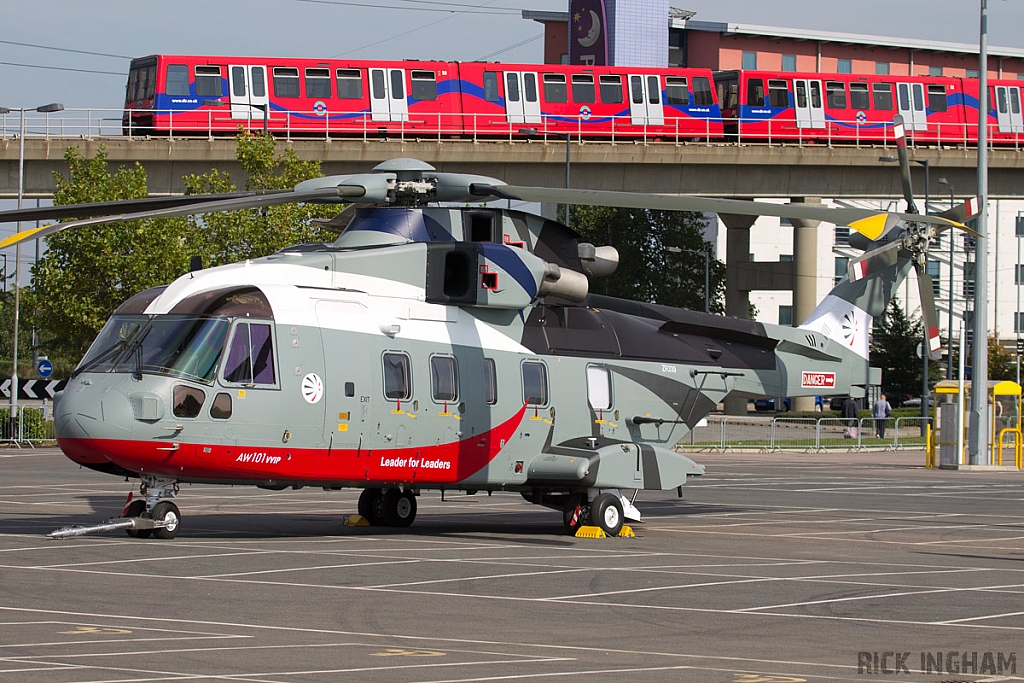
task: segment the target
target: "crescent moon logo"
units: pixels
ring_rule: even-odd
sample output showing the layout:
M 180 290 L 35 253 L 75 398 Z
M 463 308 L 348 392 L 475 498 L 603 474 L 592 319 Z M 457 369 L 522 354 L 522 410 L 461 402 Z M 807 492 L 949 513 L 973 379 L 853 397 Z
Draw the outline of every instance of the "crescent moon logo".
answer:
M 596 44 L 601 34 L 600 16 L 593 10 L 589 10 L 591 21 L 591 27 L 586 36 L 577 40 L 580 45 L 587 48 L 591 47 Z

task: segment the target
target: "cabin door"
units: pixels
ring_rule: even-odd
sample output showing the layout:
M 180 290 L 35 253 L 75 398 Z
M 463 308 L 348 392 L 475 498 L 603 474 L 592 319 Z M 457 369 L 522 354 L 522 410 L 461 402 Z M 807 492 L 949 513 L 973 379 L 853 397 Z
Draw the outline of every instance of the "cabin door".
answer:
M 631 123 L 636 126 L 655 125 L 664 125 L 665 120 L 661 92 L 660 77 L 656 75 L 630 75 L 629 79 L 630 87 L 630 103 Z
M 409 120 L 405 81 L 405 70 L 399 69 L 370 68 L 369 72 L 370 84 L 371 120 L 398 122 Z
M 507 120 L 508 124 L 536 124 L 541 122 L 539 97 L 537 83 L 537 74 L 533 72 L 505 72 L 505 101 Z
M 1019 133 L 1024 132 L 1024 118 L 1022 118 L 1020 88 L 1016 86 L 995 86 L 994 90 L 995 94 L 994 103 L 997 116 L 999 133 Z
M 897 101 L 899 114 L 902 115 L 907 130 L 927 130 L 927 122 L 926 103 L 923 83 L 897 83 Z
M 825 129 L 825 116 L 821 80 L 814 80 L 794 79 L 794 92 L 795 100 L 794 105 L 797 128 Z
M 239 120 L 263 121 L 265 115 L 269 117 L 269 98 L 267 86 L 267 74 L 266 67 L 261 65 L 229 65 L 231 118 Z

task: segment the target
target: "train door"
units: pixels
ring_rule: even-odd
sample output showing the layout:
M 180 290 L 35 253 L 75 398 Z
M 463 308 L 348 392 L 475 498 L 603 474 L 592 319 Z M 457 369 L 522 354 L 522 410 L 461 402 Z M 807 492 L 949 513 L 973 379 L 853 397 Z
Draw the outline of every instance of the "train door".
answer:
M 405 71 L 401 69 L 370 68 L 369 72 L 370 86 L 371 120 L 376 121 L 389 121 L 396 122 L 409 120 L 405 82 Z
M 526 123 L 540 123 L 541 121 L 537 74 L 533 72 L 505 72 L 505 101 L 507 120 L 509 124 Z
M 1019 133 L 1024 132 L 1024 118 L 1022 118 L 1020 88 L 1016 86 L 994 86 L 995 95 L 994 102 L 997 115 L 999 133 Z
M 630 103 L 631 123 L 638 126 L 649 125 L 664 125 L 664 112 L 661 94 L 660 77 L 656 75 L 631 75 L 629 79 L 630 85 Z
M 795 104 L 794 105 L 796 122 L 798 128 L 820 129 L 825 128 L 824 102 L 822 96 L 822 84 L 820 80 L 794 79 Z
M 262 121 L 265 114 L 269 117 L 269 98 L 267 84 L 267 74 L 266 67 L 261 65 L 229 65 L 231 119 L 249 120 L 256 119 Z
M 927 130 L 927 118 L 924 85 L 920 83 L 907 83 L 897 83 L 897 102 L 899 114 L 902 115 L 907 130 Z

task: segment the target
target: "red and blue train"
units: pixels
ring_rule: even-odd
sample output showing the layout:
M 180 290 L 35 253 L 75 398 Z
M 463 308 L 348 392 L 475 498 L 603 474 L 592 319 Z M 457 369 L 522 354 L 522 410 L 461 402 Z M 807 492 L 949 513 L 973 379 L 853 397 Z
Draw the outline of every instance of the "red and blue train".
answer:
M 701 68 L 663 68 L 427 61 L 342 60 L 154 55 L 131 61 L 123 122 L 124 134 L 174 135 L 232 133 L 240 126 L 296 135 L 448 137 L 525 137 L 568 134 L 584 138 L 622 139 L 861 142 L 892 141 L 892 117 L 902 113 L 909 136 L 920 143 L 969 145 L 977 140 L 979 80 L 958 77 L 804 73 L 759 71 L 717 71 Z M 1024 139 L 1020 81 L 989 80 L 989 140 L 994 144 L 1020 144 Z

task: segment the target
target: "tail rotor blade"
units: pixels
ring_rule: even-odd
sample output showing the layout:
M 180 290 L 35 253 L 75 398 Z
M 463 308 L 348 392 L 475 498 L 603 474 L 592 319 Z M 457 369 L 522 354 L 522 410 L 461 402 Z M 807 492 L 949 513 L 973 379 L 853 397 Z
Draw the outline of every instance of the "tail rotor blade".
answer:
M 941 342 L 939 332 L 938 318 L 935 303 L 932 276 L 926 272 L 925 266 L 915 261 L 915 268 L 918 277 L 919 289 L 924 328 L 926 333 L 928 354 L 930 359 L 937 360 L 941 357 Z

